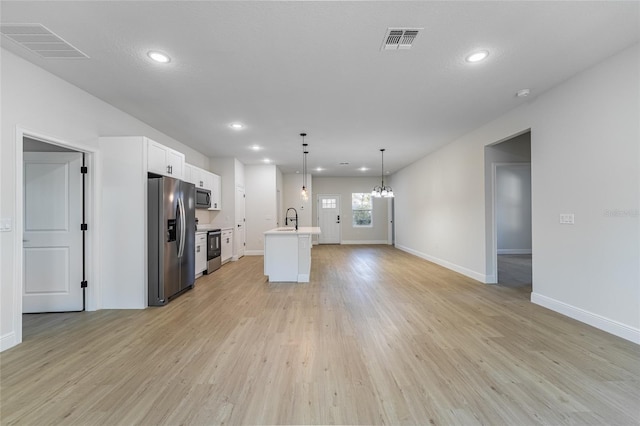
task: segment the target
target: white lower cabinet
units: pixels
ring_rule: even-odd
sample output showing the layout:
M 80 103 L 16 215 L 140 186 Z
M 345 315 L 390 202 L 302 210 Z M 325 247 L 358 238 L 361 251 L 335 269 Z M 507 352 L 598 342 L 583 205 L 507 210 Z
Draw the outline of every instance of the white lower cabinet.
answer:
M 202 274 L 207 268 L 207 232 L 197 232 L 195 242 L 195 275 L 198 276 Z
M 224 263 L 230 261 L 233 255 L 233 228 L 222 230 L 221 237 L 222 241 L 221 250 L 221 262 Z

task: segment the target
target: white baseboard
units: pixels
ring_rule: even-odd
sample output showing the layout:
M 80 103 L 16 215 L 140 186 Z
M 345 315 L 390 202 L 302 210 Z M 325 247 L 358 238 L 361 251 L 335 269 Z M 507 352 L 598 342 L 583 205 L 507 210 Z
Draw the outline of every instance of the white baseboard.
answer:
M 602 316 L 537 293 L 531 293 L 531 302 L 549 309 L 609 333 L 640 345 L 640 329 L 626 325 Z
M 18 344 L 17 340 L 16 342 L 16 337 L 15 332 L 12 331 L 0 337 L 0 352 L 1 352 L 10 348 Z
M 250 256 L 263 256 L 264 254 L 264 250 L 245 250 L 245 255 Z
M 298 274 L 297 282 L 302 283 L 308 283 L 310 280 L 310 275 L 308 274 Z
M 378 245 L 382 244 L 386 245 L 388 244 L 388 240 L 342 240 L 341 243 L 343 245 Z
M 484 282 L 487 284 L 496 284 L 498 283 L 496 275 L 486 275 L 486 279 Z
M 417 251 L 401 245 L 397 244 L 396 243 L 395 247 L 401 250 L 409 253 L 421 258 L 437 264 L 446 268 L 447 268 L 483 283 L 489 283 L 488 276 L 461 266 Z
M 498 249 L 497 252 L 498 255 L 505 254 L 512 254 L 517 255 L 521 254 L 523 255 L 528 254 L 532 254 L 532 249 Z

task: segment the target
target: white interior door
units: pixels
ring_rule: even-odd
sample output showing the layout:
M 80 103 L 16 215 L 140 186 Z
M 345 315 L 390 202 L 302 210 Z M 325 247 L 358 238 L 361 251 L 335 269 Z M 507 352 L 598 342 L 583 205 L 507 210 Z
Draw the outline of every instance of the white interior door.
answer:
M 36 153 L 26 152 L 23 157 L 24 161 L 24 223 L 23 246 L 23 313 L 73 311 L 82 310 L 83 306 L 81 285 L 82 277 L 82 232 L 80 228 L 82 217 L 82 195 L 81 178 L 82 154 L 77 152 L 40 152 Z
M 235 207 L 236 228 L 236 232 L 234 240 L 236 245 L 236 250 L 235 250 L 237 258 L 244 256 L 245 244 L 245 192 L 244 188 L 238 186 L 236 189 Z
M 341 240 L 340 227 L 341 220 L 340 205 L 340 195 L 319 195 L 317 204 L 318 212 L 318 226 L 322 229 L 318 239 L 319 244 L 340 244 Z

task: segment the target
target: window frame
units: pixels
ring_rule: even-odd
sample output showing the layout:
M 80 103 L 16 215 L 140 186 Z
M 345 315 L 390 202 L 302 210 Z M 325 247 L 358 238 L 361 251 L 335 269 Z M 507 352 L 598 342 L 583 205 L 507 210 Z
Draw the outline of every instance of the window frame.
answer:
M 370 193 L 366 192 L 356 192 L 351 194 L 351 224 L 352 228 L 373 228 L 374 217 L 373 216 L 373 199 Z M 369 208 L 364 208 L 354 209 L 354 195 L 367 195 L 369 199 Z M 370 220 L 370 224 L 364 224 L 360 225 L 355 223 L 355 216 L 356 212 L 360 212 L 362 211 L 369 211 Z

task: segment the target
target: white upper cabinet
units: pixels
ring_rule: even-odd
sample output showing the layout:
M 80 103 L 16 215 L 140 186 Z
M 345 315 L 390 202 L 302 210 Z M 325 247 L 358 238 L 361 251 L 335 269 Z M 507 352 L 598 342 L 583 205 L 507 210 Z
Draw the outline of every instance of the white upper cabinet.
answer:
M 211 186 L 211 205 L 210 210 L 221 210 L 221 177 L 215 174 L 211 174 L 212 181 Z
M 154 141 L 148 139 L 147 151 L 148 149 L 147 170 L 150 172 L 183 180 L 185 171 L 185 156 L 181 153 Z
M 184 176 L 183 181 L 187 182 L 192 183 L 196 186 L 196 180 L 198 172 L 196 167 L 192 165 L 185 163 L 184 170 Z
M 190 164 L 185 164 L 185 176 L 183 180 L 194 184 L 198 188 L 207 189 L 211 191 L 211 206 L 209 210 L 221 210 L 221 177 L 215 174 L 197 167 Z

